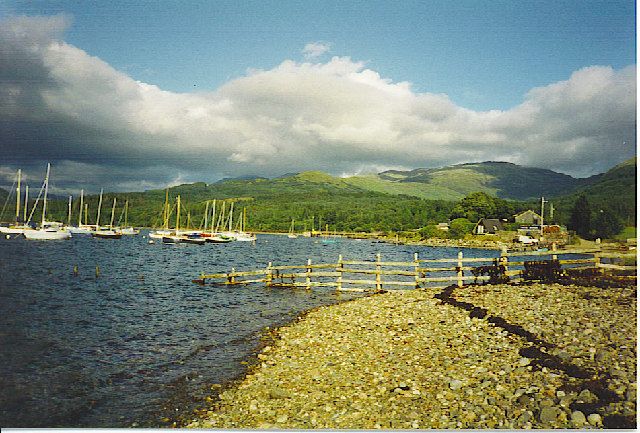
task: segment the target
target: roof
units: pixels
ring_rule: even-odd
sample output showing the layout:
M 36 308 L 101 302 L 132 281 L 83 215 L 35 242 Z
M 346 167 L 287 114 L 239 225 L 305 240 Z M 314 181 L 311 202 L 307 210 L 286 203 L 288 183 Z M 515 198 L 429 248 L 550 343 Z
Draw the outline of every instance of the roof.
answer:
M 477 225 L 482 225 L 485 227 L 494 227 L 499 230 L 502 230 L 503 228 L 502 222 L 498 219 L 491 219 L 484 218 L 480 219 Z
M 539 217 L 541 216 L 534 211 L 530 209 L 524 211 L 514 215 L 512 216 L 517 217 L 523 215 L 527 213 L 532 213 L 537 216 Z

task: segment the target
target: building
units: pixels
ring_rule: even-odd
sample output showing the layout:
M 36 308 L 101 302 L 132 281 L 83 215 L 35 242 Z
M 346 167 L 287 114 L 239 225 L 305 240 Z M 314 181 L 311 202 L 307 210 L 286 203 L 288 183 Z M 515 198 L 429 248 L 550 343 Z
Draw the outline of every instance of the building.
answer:
M 502 223 L 499 219 L 492 219 L 482 218 L 476 225 L 473 231 L 476 234 L 493 234 L 504 229 Z
M 539 214 L 531 210 L 527 210 L 513 216 L 516 223 L 524 225 L 540 225 L 542 218 Z
M 447 223 L 438 223 L 437 228 L 438 229 L 444 231 L 448 231 L 449 229 L 449 224 Z

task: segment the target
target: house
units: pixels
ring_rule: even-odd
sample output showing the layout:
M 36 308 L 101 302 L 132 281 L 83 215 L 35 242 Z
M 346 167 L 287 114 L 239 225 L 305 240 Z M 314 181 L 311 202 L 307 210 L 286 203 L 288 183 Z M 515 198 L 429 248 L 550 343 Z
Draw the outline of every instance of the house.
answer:
M 492 219 L 482 218 L 476 225 L 473 231 L 476 234 L 494 234 L 499 231 L 503 230 L 502 222 L 498 219 Z
M 540 225 L 542 217 L 538 214 L 532 210 L 527 210 L 517 214 L 514 217 L 515 222 L 520 224 L 527 225 Z
M 438 223 L 437 228 L 438 229 L 444 231 L 448 231 L 449 229 L 449 224 L 447 223 Z

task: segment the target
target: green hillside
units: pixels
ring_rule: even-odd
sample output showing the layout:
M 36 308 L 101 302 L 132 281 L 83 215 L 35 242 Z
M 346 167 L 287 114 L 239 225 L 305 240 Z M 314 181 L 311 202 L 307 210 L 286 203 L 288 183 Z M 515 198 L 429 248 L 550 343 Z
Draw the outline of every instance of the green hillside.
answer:
M 447 189 L 457 200 L 472 192 L 480 191 L 501 198 L 516 200 L 525 200 L 536 197 L 545 196 L 558 196 L 573 190 L 582 184 L 582 180 L 546 169 L 519 166 L 515 164 L 504 162 L 483 162 L 462 164 L 448 167 L 431 169 L 418 169 L 404 172 L 400 171 L 391 171 L 380 173 L 379 177 L 389 182 L 411 185 L 418 190 L 423 184 L 433 188 Z
M 624 225 L 631 226 L 636 226 L 637 168 L 637 158 L 634 157 L 614 167 L 607 172 L 587 179 L 584 184 L 571 193 L 558 198 L 554 203 L 557 207 L 559 221 L 563 223 L 567 222 L 575 200 L 581 195 L 585 196 L 595 211 L 602 209 L 611 211 L 621 218 Z
M 170 202 L 174 203 L 177 195 L 181 195 L 183 208 L 181 220 L 186 223 L 189 214 L 192 227 L 199 227 L 203 218 L 206 201 L 216 199 L 218 211 L 224 201 L 227 212 L 232 201 L 236 212 L 247 209 L 249 230 L 287 231 L 292 218 L 296 220 L 298 230 L 323 227 L 328 224 L 332 230 L 359 231 L 398 230 L 414 229 L 450 219 L 455 213 L 456 205 L 461 199 L 473 192 L 484 192 L 495 197 L 530 198 L 526 201 L 503 202 L 503 219 L 524 208 L 539 209 L 539 196 L 549 197 L 556 210 L 554 219 L 562 224 L 567 222 L 574 203 L 579 194 L 587 195 L 594 209 L 606 207 L 622 219 L 625 225 L 635 225 L 636 163 L 635 157 L 603 174 L 586 179 L 577 179 L 547 170 L 522 167 L 513 164 L 492 162 L 465 164 L 437 169 L 419 169 L 408 172 L 395 171 L 371 175 L 340 178 L 318 171 L 312 171 L 288 175 L 273 179 L 259 178 L 227 179 L 211 184 L 201 182 L 173 187 L 169 190 Z M 151 190 L 143 192 L 104 194 L 101 224 L 107 224 L 110 218 L 110 206 L 114 196 L 119 200 L 115 217 L 116 223 L 120 218 L 125 200 L 130 201 L 129 223 L 140 226 L 160 226 L 165 190 Z M 51 200 L 47 215 L 52 219 L 67 221 L 67 200 Z M 93 223 L 96 219 L 98 196 L 84 197 L 89 209 L 88 222 Z M 14 212 L 14 201 L 9 199 L 2 219 L 9 222 Z M 77 221 L 77 203 L 71 221 Z M 0 200 L 6 197 L 6 191 L 0 190 Z

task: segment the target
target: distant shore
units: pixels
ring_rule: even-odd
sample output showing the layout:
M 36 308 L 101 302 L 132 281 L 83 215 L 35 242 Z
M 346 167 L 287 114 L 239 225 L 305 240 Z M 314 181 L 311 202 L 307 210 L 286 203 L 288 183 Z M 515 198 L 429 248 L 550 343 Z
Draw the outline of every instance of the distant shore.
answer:
M 199 413 L 187 427 L 220 428 L 416 429 L 421 428 L 581 428 L 589 427 L 636 428 L 636 287 L 603 290 L 590 287 L 533 284 L 527 285 L 468 286 L 460 289 L 393 291 L 312 310 L 299 320 L 278 330 L 275 340 L 258 355 L 258 363 L 243 380 L 220 394 L 217 403 Z

